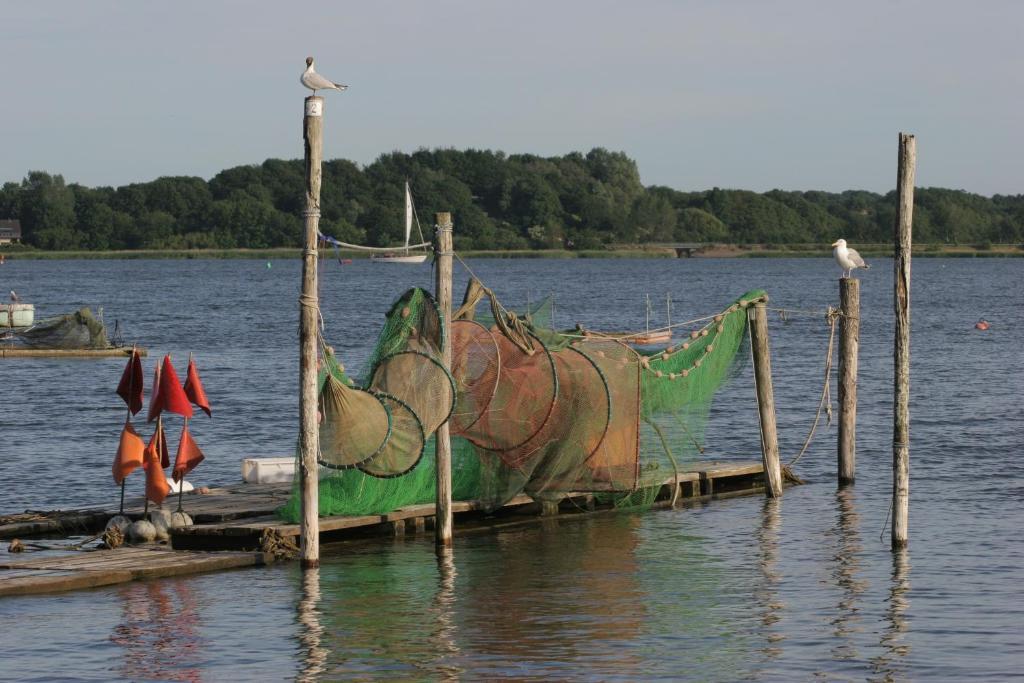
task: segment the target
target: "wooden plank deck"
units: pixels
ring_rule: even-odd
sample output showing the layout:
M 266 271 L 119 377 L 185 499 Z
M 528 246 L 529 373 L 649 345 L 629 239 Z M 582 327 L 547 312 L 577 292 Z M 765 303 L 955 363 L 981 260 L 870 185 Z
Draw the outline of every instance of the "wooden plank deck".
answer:
M 137 546 L 105 550 L 97 550 L 50 557 L 22 557 L 0 561 L 0 597 L 64 591 L 110 585 L 134 580 L 156 578 L 267 564 L 273 561 L 273 556 L 257 552 L 204 552 L 172 550 L 161 546 Z
M 260 541 L 264 532 L 269 529 L 284 537 L 298 540 L 300 525 L 282 522 L 273 515 L 263 514 L 217 522 L 201 523 L 171 530 L 171 542 L 175 549 L 230 550 L 252 550 L 260 548 Z M 742 462 L 726 463 L 710 462 L 680 471 L 677 476 L 664 482 L 658 497 L 664 504 L 670 502 L 676 489 L 678 499 L 697 500 L 728 493 L 760 491 L 763 486 L 763 468 L 761 462 Z M 322 541 L 328 542 L 354 535 L 400 535 L 406 533 L 407 527 L 414 532 L 423 531 L 434 522 L 435 507 L 432 503 L 401 508 L 388 513 L 358 516 L 320 517 L 319 524 Z M 591 494 L 580 493 L 567 495 L 559 504 L 542 504 L 523 494 L 515 497 L 491 516 L 505 518 L 514 514 L 533 516 L 557 514 L 559 510 L 575 513 L 584 513 L 598 511 L 602 506 L 595 505 Z M 474 501 L 453 501 L 452 508 L 457 530 L 469 520 L 480 523 L 482 506 Z
M 258 485 L 244 484 L 216 489 L 205 495 L 188 494 L 184 508 L 197 520 L 194 526 L 172 530 L 172 547 L 152 545 L 64 553 L 59 555 L 0 556 L 0 597 L 89 588 L 136 580 L 269 564 L 274 556 L 261 550 L 261 538 L 268 528 L 285 538 L 297 539 L 300 525 L 281 522 L 273 512 L 291 496 L 291 483 Z M 662 484 L 656 506 L 668 505 L 673 497 L 690 502 L 757 492 L 763 490 L 763 469 L 760 462 L 704 463 L 682 471 Z M 453 501 L 457 533 L 521 523 L 554 514 L 589 514 L 611 508 L 597 504 L 594 494 L 581 493 L 568 495 L 559 502 L 538 502 L 525 495 L 516 496 L 500 510 L 487 516 L 475 501 Z M 352 536 L 381 535 L 392 536 L 423 532 L 433 524 L 434 504 L 408 506 L 385 514 L 324 517 L 319 520 L 322 541 L 329 542 Z M 18 516 L 7 516 L 8 523 L 0 526 L 0 539 L 71 530 L 78 532 L 100 530 L 114 511 L 72 510 L 51 515 L 44 519 L 18 520 Z M 125 511 L 139 517 L 142 511 L 141 501 L 134 501 Z M 176 507 L 176 500 L 168 499 L 168 507 Z
M 287 502 L 291 492 L 291 483 L 273 484 L 240 484 L 228 487 L 211 489 L 208 494 L 189 493 L 184 496 L 184 508 L 196 523 L 219 523 L 240 518 L 270 515 Z M 0 524 L 0 539 L 19 538 L 47 534 L 91 533 L 103 529 L 108 519 L 117 513 L 117 508 L 105 509 L 59 510 L 43 512 L 30 512 L 5 516 Z M 141 498 L 133 498 L 126 503 L 125 514 L 133 518 L 140 518 L 145 505 Z M 177 509 L 177 496 L 171 495 L 165 502 L 164 508 Z M 112 490 L 111 499 L 115 498 L 116 491 Z

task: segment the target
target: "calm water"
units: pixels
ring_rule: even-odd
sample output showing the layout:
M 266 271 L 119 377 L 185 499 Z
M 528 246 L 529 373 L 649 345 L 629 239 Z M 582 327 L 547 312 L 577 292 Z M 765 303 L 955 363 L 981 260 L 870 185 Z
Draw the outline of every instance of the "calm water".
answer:
M 14 680 L 563 679 L 817 680 L 1010 679 L 1024 672 L 1023 410 L 1019 397 L 1024 384 L 1024 316 L 1019 299 L 1024 260 L 919 260 L 914 261 L 910 550 L 894 556 L 888 549 L 887 513 L 891 487 L 891 262 L 879 259 L 862 278 L 862 326 L 857 485 L 840 493 L 834 488 L 835 427 L 823 427 L 796 469 L 810 484 L 789 489 L 778 504 L 753 496 L 684 509 L 570 520 L 456 539 L 453 557 L 439 563 L 428 540 L 388 540 L 329 547 L 320 571 L 303 574 L 292 564 L 59 595 L 0 600 L 1 678 Z M 195 419 L 192 431 L 208 457 L 189 479 L 210 486 L 238 481 L 242 457 L 292 454 L 297 420 L 297 262 L 231 261 L 103 261 L 13 262 L 0 267 L 0 292 L 14 289 L 43 316 L 90 305 L 148 349 L 147 384 L 156 358 L 170 352 L 180 371 L 194 351 L 215 415 Z M 117 501 L 109 470 L 124 412 L 115 393 L 122 360 L 0 360 L 0 513 Z M 554 292 L 558 325 L 643 326 L 645 292 L 661 322 L 665 293 L 672 291 L 674 321 L 714 313 L 749 288 L 764 287 L 778 308 L 820 312 L 838 296 L 832 260 L 474 261 L 469 265 L 513 307 Z M 326 334 L 350 368 L 362 367 L 390 301 L 408 286 L 430 284 L 430 268 L 326 263 L 322 290 Z M 803 443 L 821 390 L 828 329 L 821 316 L 793 314 L 770 321 L 782 455 L 790 459 Z M 749 367 L 719 395 L 708 431 L 709 458 L 753 459 L 760 453 Z M 971 328 L 982 315 L 994 324 L 984 334 Z M 129 493 L 141 493 L 142 477 L 131 478 Z

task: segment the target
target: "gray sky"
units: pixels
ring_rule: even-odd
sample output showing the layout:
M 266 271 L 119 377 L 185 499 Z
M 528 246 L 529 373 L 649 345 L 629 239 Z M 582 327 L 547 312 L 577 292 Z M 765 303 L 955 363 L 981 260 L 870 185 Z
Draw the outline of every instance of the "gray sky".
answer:
M 22 179 L 29 170 L 45 170 L 89 186 L 148 181 L 162 175 L 211 176 L 225 167 L 302 156 L 301 123 L 304 88 L 297 82 L 308 54 L 316 56 L 318 72 L 351 86 L 349 92 L 326 92 L 325 158 L 344 157 L 366 165 L 383 152 L 442 146 L 554 155 L 600 146 L 623 151 L 637 161 L 643 182 L 688 190 L 711 188 L 887 191 L 895 186 L 898 131 L 914 132 L 918 139 L 918 185 L 958 188 L 989 195 L 1024 193 L 1024 3 L 1017 0 L 704 1 L 608 1 L 598 0 L 395 2 L 4 2 L 0 16 L 0 182 Z

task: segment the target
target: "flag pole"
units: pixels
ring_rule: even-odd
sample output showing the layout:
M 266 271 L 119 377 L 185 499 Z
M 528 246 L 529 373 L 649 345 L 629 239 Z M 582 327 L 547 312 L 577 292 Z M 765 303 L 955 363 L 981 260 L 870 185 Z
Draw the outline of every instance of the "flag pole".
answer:
M 178 495 L 178 503 L 177 512 L 183 512 L 182 502 L 184 478 L 184 473 L 182 473 L 181 480 L 177 482 L 179 488 Z M 188 416 L 184 417 L 183 438 L 188 426 L 189 419 Z M 193 359 L 193 352 L 189 351 L 189 366 L 191 366 Z M 174 480 L 173 475 L 173 468 L 172 471 L 172 481 Z M 179 444 L 179 450 L 181 447 L 179 442 Z M 186 377 L 186 383 L 188 381 Z
M 129 399 L 127 402 L 127 408 L 125 424 L 127 426 L 129 424 L 131 416 L 131 397 L 134 391 L 134 372 L 130 372 L 129 387 Z M 124 476 L 121 481 L 120 500 L 119 515 L 124 515 L 124 502 L 127 476 Z M 130 366 L 134 365 L 136 350 L 136 343 L 133 343 L 131 356 L 129 362 Z
M 177 512 L 183 512 L 182 502 L 184 478 L 184 473 L 182 473 L 180 481 L 177 482 L 179 488 L 178 495 L 178 503 Z M 187 430 L 189 417 L 184 417 L 183 437 L 184 439 L 184 434 Z M 173 479 L 173 468 L 172 470 L 172 481 Z

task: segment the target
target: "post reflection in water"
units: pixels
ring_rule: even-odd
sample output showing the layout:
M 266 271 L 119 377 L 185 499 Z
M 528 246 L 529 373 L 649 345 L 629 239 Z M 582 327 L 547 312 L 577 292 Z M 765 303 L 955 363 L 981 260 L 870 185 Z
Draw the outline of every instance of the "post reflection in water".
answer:
M 855 643 L 855 635 L 860 632 L 860 598 L 867 588 L 867 582 L 859 578 L 862 571 L 862 557 L 863 548 L 859 532 L 860 518 L 855 505 L 854 490 L 848 487 L 836 491 L 837 519 L 834 529 L 835 549 L 832 576 L 836 584 L 842 590 L 835 617 L 830 621 L 837 643 L 832 650 L 833 657 L 839 660 L 853 660 L 859 656 Z
M 454 662 L 459 653 L 456 637 L 455 611 L 456 607 L 456 582 L 457 572 L 454 560 L 453 550 L 449 547 L 437 548 L 438 587 L 430 609 L 434 630 L 431 637 L 438 660 L 433 673 L 446 680 L 458 680 L 462 671 Z
M 302 577 L 302 593 L 297 605 L 298 640 L 300 647 L 300 668 L 295 680 L 302 681 L 315 681 L 325 671 L 329 650 L 323 646 L 323 637 L 324 629 L 320 619 L 320 608 L 321 596 L 319 567 L 303 570 Z
M 757 534 L 760 552 L 759 564 L 762 580 L 754 591 L 754 597 L 761 610 L 761 621 L 766 644 L 761 650 L 769 660 L 776 658 L 783 653 L 780 644 L 786 637 L 773 626 L 781 619 L 785 604 L 779 600 L 777 584 L 781 581 L 777 569 L 779 537 L 781 525 L 781 508 L 782 502 L 780 498 L 765 498 L 762 507 L 762 522 Z
M 188 581 L 164 579 L 144 582 L 131 582 L 118 588 L 117 593 L 122 608 L 122 620 L 112 631 L 110 641 L 124 650 L 120 663 L 121 677 L 130 680 L 202 681 L 201 668 L 204 659 L 201 655 L 202 638 L 196 632 L 199 615 Z
M 908 548 L 892 551 L 892 574 L 885 619 L 887 623 L 880 640 L 883 652 L 873 662 L 875 672 L 883 676 L 882 680 L 901 680 L 907 677 L 905 659 L 910 650 L 910 645 L 905 642 L 905 637 L 909 629 L 909 622 L 905 614 L 909 604 L 908 594 L 911 587 L 909 576 L 911 566 Z

